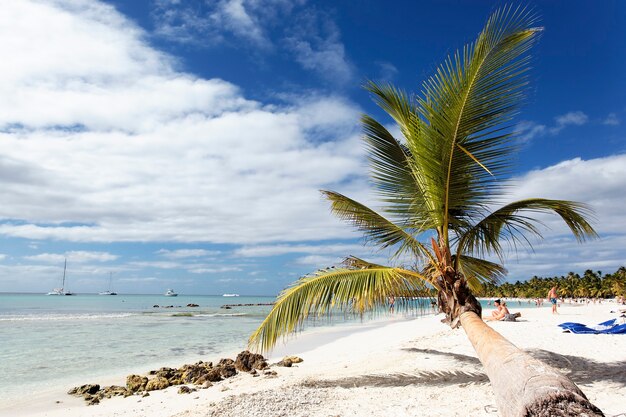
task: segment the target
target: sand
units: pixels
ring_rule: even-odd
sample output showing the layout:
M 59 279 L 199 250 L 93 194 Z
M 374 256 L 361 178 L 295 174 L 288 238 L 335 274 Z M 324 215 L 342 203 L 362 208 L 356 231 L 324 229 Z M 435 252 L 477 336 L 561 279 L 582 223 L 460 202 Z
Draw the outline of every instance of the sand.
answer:
M 86 406 L 82 400 L 63 394 L 70 387 L 59 387 L 58 391 L 0 411 L 0 416 L 59 417 L 75 417 L 118 416 L 122 417 L 289 416 L 329 417 L 336 416 L 498 416 L 490 383 L 462 329 L 452 330 L 439 322 L 440 316 L 408 319 L 397 315 L 389 319 L 366 324 L 305 331 L 277 348 L 270 356 L 271 362 L 277 362 L 285 354 L 300 356 L 305 361 L 291 368 L 271 367 L 279 373 L 277 377 L 242 374 L 191 394 L 177 394 L 178 386 L 151 392 L 149 397 L 137 397 L 105 399 L 98 406 Z M 563 332 L 556 324 L 567 321 L 581 322 L 592 325 L 616 317 L 617 303 L 562 305 L 557 316 L 551 315 L 549 306 L 521 310 L 523 316 L 519 322 L 490 322 L 491 326 L 522 349 L 560 369 L 578 385 L 593 403 L 609 417 L 626 413 L 626 335 L 579 335 Z M 120 376 L 119 380 L 106 382 L 123 384 L 126 376 Z M 515 302 L 510 302 L 510 311 L 515 312 Z

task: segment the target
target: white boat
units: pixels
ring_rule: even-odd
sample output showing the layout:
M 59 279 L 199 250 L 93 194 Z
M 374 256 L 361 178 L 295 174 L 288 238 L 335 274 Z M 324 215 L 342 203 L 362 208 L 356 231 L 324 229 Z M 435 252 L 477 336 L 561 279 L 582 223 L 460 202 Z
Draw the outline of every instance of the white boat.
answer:
M 65 258 L 63 276 L 62 281 L 62 285 L 60 288 L 56 288 L 51 291 L 51 292 L 47 293 L 47 295 L 62 295 L 69 296 L 74 295 L 70 290 L 66 291 L 65 292 L 64 287 L 66 276 L 66 269 L 67 261 Z
M 117 295 L 117 293 L 112 291 L 111 290 L 112 277 L 112 273 L 110 273 L 109 285 L 109 289 L 106 291 L 100 292 L 99 295 Z
M 167 290 L 164 295 L 167 296 L 177 296 L 179 295 L 172 290 L 174 289 L 167 289 Z
M 239 294 L 223 294 L 223 297 L 239 297 Z

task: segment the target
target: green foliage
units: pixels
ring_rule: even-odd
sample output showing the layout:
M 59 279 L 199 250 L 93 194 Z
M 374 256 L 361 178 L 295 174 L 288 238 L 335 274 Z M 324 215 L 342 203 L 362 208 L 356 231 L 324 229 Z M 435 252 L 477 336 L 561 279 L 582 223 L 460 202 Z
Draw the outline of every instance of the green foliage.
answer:
M 570 298 L 601 298 L 626 297 L 626 268 L 620 267 L 615 273 L 602 275 L 601 271 L 586 270 L 582 277 L 570 271 L 566 276 L 541 278 L 536 276 L 522 282 L 518 281 L 514 283 L 504 283 L 500 285 L 486 284 L 476 294 L 486 297 L 510 297 L 533 298 L 545 298 L 549 290 L 556 284 L 559 288 L 558 292 L 560 296 Z

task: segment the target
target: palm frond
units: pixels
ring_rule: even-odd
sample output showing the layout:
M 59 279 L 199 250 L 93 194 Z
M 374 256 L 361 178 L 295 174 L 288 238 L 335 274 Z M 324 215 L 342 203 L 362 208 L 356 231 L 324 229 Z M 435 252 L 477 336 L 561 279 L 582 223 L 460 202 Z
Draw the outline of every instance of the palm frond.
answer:
M 474 292 L 479 292 L 484 284 L 488 283 L 493 284 L 498 284 L 506 277 L 507 271 L 502 265 L 482 259 L 460 254 L 458 264 L 459 270 L 465 277 L 471 290 Z
M 441 211 L 437 207 L 430 204 L 426 194 L 422 188 L 425 182 L 420 169 L 415 169 L 414 158 L 408 146 L 397 139 L 382 125 L 372 118 L 365 115 L 362 119 L 364 138 L 367 146 L 372 180 L 377 191 L 381 197 L 384 212 L 419 230 L 431 229 L 440 223 L 439 219 Z M 395 118 L 404 135 L 419 136 L 420 124 L 420 119 L 415 106 L 408 101 L 408 97 L 389 86 L 380 86 L 370 81 L 367 89 L 374 94 L 380 106 Z
M 407 231 L 366 206 L 338 193 L 329 191 L 322 191 L 322 193 L 327 199 L 331 201 L 331 210 L 337 217 L 350 223 L 360 231 L 364 233 L 366 240 L 371 241 L 382 248 L 399 245 L 394 255 L 397 256 L 408 251 L 413 255 L 419 258 L 426 256 L 430 257 L 431 255 L 421 242 L 414 238 L 411 229 Z
M 372 81 L 370 81 L 365 84 L 364 88 L 372 94 L 376 103 L 394 119 L 405 137 L 414 133 L 422 123 L 418 115 L 417 107 L 414 100 L 410 98 L 408 94 L 402 90 L 395 87 L 389 84 L 378 84 Z
M 281 292 L 267 317 L 249 339 L 250 346 L 266 351 L 271 349 L 280 337 L 298 330 L 308 316 L 325 314 L 333 310 L 354 312 L 361 314 L 367 311 L 374 311 L 377 307 L 386 306 L 390 296 L 396 297 L 396 305 L 401 308 L 404 297 L 411 298 L 424 292 L 428 279 L 415 272 L 398 268 L 380 267 L 361 269 L 329 268 L 301 278 Z
M 496 178 L 509 170 L 512 138 L 507 125 L 516 114 L 525 97 L 525 90 L 531 60 L 528 52 L 534 43 L 541 28 L 533 27 L 537 20 L 533 13 L 521 8 L 505 7 L 492 15 L 474 43 L 468 45 L 447 59 L 434 75 L 423 84 L 423 97 L 419 99 L 419 113 L 426 120 L 419 140 L 412 140 L 413 136 L 408 137 L 408 146 L 424 174 L 429 196 L 443 207 L 441 225 L 443 237 L 447 241 L 449 227 L 465 227 L 470 217 L 479 217 L 486 203 L 502 189 Z
M 507 242 L 514 246 L 520 244 L 532 247 L 527 235 L 534 235 L 538 237 L 542 237 L 539 227 L 542 223 L 538 220 L 528 216 L 518 214 L 519 212 L 542 213 L 551 213 L 560 216 L 565 222 L 577 240 L 582 242 L 589 238 L 596 238 L 598 235 L 587 220 L 592 214 L 591 209 L 584 204 L 563 200 L 537 199 L 526 199 L 509 204 L 488 215 L 474 226 L 463 232 L 459 237 L 457 249 L 457 256 L 464 254 L 472 254 L 483 256 L 490 253 L 494 253 L 502 259 L 504 255 L 502 243 Z

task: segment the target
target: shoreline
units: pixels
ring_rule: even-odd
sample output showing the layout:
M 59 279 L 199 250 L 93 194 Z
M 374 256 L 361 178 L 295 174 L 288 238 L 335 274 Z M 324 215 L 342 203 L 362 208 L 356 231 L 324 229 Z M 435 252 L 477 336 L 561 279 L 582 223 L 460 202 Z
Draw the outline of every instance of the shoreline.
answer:
M 0 410 L 0 416 L 25 417 L 60 417 L 149 416 L 164 417 L 308 415 L 321 417 L 339 411 L 341 416 L 367 415 L 476 416 L 493 416 L 495 404 L 491 388 L 462 329 L 453 330 L 439 322 L 440 316 L 403 318 L 399 315 L 389 320 L 311 329 L 289 337 L 285 344 L 281 343 L 267 356 L 271 365 L 286 355 L 298 355 L 305 361 L 290 368 L 271 366 L 279 375 L 273 378 L 263 376 L 255 378 L 244 373 L 188 395 L 177 394 L 178 387 L 170 387 L 161 391 L 151 391 L 150 396 L 106 399 L 96 406 L 86 406 L 84 400 L 67 395 L 63 387 L 46 397 L 26 400 L 27 406 L 14 405 Z M 550 315 L 549 306 L 521 309 L 522 317 L 518 323 L 490 322 L 491 326 L 519 347 L 561 369 L 575 381 L 590 399 L 608 415 L 626 412 L 626 371 L 626 335 L 580 335 L 563 333 L 556 324 L 567 321 L 594 324 L 619 315 L 608 312 L 623 307 L 611 302 L 601 304 L 577 305 L 562 304 L 557 316 Z M 125 375 L 106 381 L 84 381 L 80 383 L 124 384 Z M 433 409 L 431 404 L 440 404 L 443 409 Z

